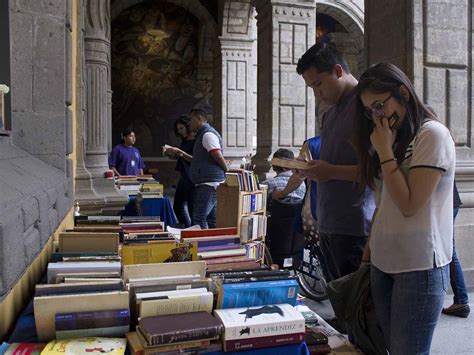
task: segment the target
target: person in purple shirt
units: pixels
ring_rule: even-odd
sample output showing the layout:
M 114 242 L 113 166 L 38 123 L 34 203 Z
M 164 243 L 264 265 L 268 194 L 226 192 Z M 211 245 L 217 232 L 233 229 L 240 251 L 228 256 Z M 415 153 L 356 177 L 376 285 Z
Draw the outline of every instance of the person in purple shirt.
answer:
M 114 172 L 116 176 L 127 175 L 143 175 L 144 164 L 142 158 L 138 149 L 133 146 L 136 140 L 135 134 L 132 129 L 126 128 L 122 133 L 122 142 L 114 147 L 109 156 L 108 162 L 109 166 Z

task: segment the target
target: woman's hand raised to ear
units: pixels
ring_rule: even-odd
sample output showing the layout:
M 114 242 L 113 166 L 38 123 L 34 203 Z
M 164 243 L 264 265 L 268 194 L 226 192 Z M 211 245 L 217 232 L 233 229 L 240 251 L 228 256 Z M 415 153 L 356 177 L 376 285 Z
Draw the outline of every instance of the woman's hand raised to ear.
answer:
M 393 150 L 392 146 L 397 132 L 390 129 L 389 123 L 387 118 L 381 118 L 373 117 L 374 127 L 373 131 L 370 136 L 370 140 L 379 157 L 379 161 L 384 161 L 388 159 L 394 158 Z

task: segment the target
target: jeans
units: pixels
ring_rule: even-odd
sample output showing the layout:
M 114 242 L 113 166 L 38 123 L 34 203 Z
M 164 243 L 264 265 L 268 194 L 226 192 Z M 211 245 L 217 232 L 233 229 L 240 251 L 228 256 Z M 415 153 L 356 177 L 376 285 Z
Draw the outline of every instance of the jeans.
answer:
M 384 273 L 372 264 L 371 269 L 371 289 L 377 317 L 383 331 L 386 343 L 391 355 L 404 355 L 429 354 L 433 333 L 441 311 L 448 284 L 448 265 L 427 270 L 392 274 Z
M 450 277 L 450 282 L 454 295 L 454 304 L 468 304 L 468 294 L 461 265 L 457 255 L 455 246 L 454 233 L 453 234 L 453 251 L 452 260 L 449 265 Z M 459 210 L 459 206 L 453 209 L 453 217 L 455 221 L 455 219 Z
M 211 186 L 202 184 L 204 185 L 198 185 L 194 187 L 193 200 L 192 223 L 194 225 L 198 224 L 203 229 L 211 228 L 215 228 L 216 224 L 217 193 L 215 188 Z
M 334 280 L 358 270 L 360 265 L 363 252 L 367 240 L 367 236 L 357 236 L 330 234 L 319 232 L 319 242 L 320 248 L 327 271 L 328 282 Z
M 188 178 L 181 176 L 178 182 L 176 189 L 173 206 L 173 209 L 179 223 L 183 225 L 187 228 L 191 226 L 191 220 L 193 200 L 193 193 L 194 185 Z

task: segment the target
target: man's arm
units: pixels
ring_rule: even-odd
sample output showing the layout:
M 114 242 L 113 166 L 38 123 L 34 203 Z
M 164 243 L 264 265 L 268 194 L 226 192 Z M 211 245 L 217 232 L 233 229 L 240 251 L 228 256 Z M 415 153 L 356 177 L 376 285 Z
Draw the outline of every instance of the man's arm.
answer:
M 318 182 L 326 182 L 330 180 L 340 180 L 354 182 L 358 181 L 358 165 L 337 165 L 331 164 L 323 160 L 313 160 L 308 162 L 312 166 L 308 169 L 301 171 L 302 175 Z
M 281 190 L 276 190 L 272 191 L 271 196 L 275 199 L 282 199 L 292 192 L 299 188 L 299 186 L 303 183 L 304 179 L 299 173 L 293 173 L 289 180 L 288 181 L 286 186 Z
M 204 134 L 202 141 L 203 146 L 218 164 L 226 173 L 228 169 L 226 162 L 222 154 L 222 148 L 218 138 L 213 132 L 208 132 Z
M 225 159 L 224 158 L 221 152 L 221 150 L 217 149 L 216 149 L 209 152 L 210 154 L 213 158 L 224 171 L 225 172 L 229 171 L 228 170 Z

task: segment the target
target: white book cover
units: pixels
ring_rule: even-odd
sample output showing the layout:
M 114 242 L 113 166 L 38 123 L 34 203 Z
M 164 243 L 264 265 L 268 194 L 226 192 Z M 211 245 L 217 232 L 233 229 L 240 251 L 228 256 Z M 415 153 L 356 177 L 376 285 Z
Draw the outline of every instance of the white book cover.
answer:
M 224 324 L 224 341 L 246 339 L 288 334 L 305 333 L 305 321 L 303 316 L 292 306 L 288 304 L 279 304 L 277 305 L 270 305 L 240 308 L 218 309 L 214 310 L 214 315 Z

